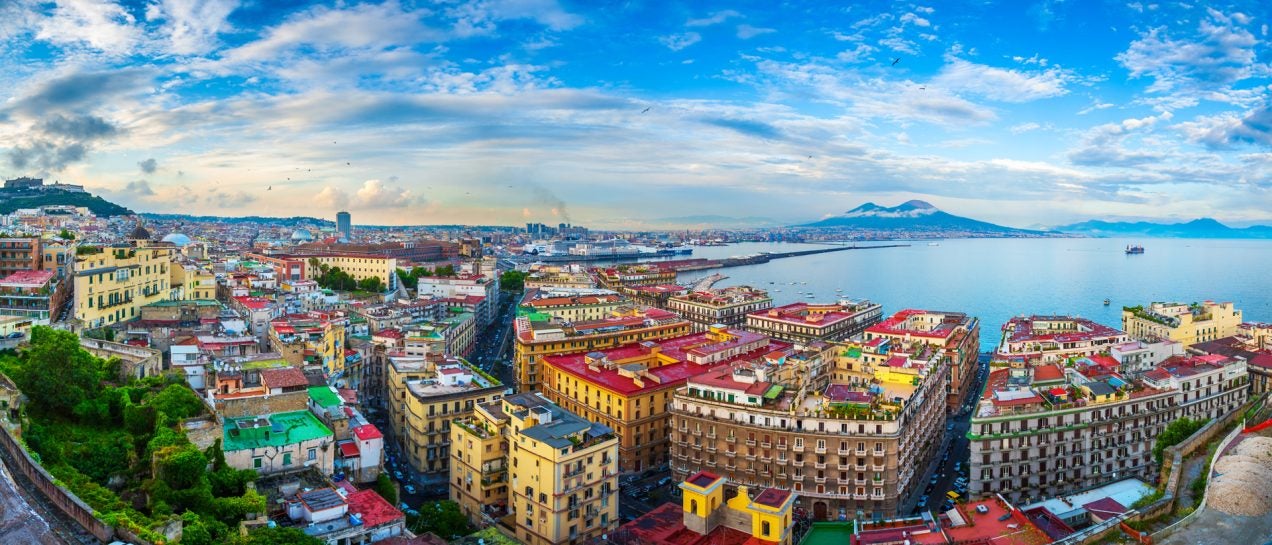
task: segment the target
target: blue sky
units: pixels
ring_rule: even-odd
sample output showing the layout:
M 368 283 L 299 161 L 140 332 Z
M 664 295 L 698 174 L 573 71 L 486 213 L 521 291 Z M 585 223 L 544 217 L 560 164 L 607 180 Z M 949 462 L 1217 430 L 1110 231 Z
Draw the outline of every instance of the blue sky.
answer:
M 247 0 L 8 0 L 0 8 L 0 175 L 38 175 L 79 184 L 141 211 L 326 216 L 347 208 L 359 222 L 386 224 L 570 222 L 613 228 L 696 226 L 706 215 L 785 224 L 810 221 L 872 201 L 887 205 L 918 197 L 954 213 L 1016 226 L 1054 225 L 1087 219 L 1188 219 L 1209 215 L 1237 225 L 1272 220 L 1272 79 L 1268 3 L 1017 1 L 831 3 L 496 0 L 473 2 L 322 2 Z

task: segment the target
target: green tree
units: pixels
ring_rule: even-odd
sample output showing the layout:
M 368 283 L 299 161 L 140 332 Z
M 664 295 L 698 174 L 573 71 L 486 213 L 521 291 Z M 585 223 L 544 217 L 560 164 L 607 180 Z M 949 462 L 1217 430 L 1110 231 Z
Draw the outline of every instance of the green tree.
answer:
M 358 282 L 358 288 L 364 291 L 376 293 L 383 292 L 384 288 L 383 284 L 378 277 L 369 277 Z
M 172 489 L 181 490 L 197 486 L 205 480 L 207 474 L 208 460 L 204 453 L 191 443 L 168 451 L 166 456 L 162 454 L 156 465 L 157 469 L 157 477 L 161 479 Z
M 468 534 L 474 531 L 465 515 L 461 512 L 458 504 L 450 499 L 422 504 L 419 509 L 420 515 L 409 523 L 411 531 L 417 534 L 425 532 L 431 532 L 448 540 L 457 538 Z
M 180 420 L 200 415 L 204 409 L 204 404 L 197 395 L 186 384 L 170 384 L 152 398 L 146 403 L 167 419 L 166 425 L 171 425 Z
M 325 545 L 322 540 L 306 534 L 297 528 L 289 527 L 262 527 L 252 531 L 245 537 L 236 537 L 230 543 L 237 545 Z
M 375 484 L 374 489 L 377 493 L 391 504 L 397 505 L 398 499 L 398 495 L 396 487 L 390 478 L 382 472 L 378 477 Z
M 502 273 L 500 280 L 500 289 L 512 292 L 519 292 L 523 290 L 526 274 L 520 271 L 513 270 L 509 270 Z
M 1181 418 L 1170 422 L 1165 429 L 1157 438 L 1153 448 L 1153 455 L 1158 464 L 1162 463 L 1164 450 L 1182 442 L 1204 426 L 1207 421 L 1202 419 Z
M 32 407 L 54 414 L 69 416 L 75 407 L 85 400 L 95 398 L 100 388 L 101 361 L 81 348 L 77 337 L 69 331 L 55 330 L 46 326 L 37 326 L 32 329 L 30 346 L 23 354 L 23 363 L 12 378 L 21 391 L 30 399 Z

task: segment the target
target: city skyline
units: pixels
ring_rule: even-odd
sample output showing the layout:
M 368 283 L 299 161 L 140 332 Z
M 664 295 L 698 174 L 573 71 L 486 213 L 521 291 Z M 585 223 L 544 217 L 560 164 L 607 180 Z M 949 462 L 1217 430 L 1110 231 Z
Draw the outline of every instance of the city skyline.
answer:
M 693 225 L 704 216 L 743 218 L 780 225 L 810 222 L 872 200 L 889 206 L 916 197 L 958 214 L 1019 228 L 1093 219 L 1185 220 L 1208 215 L 1238 226 L 1268 220 L 1272 202 L 1272 145 L 1267 7 L 1251 1 L 1212 6 L 1137 2 L 1084 6 L 1053 2 L 998 6 L 953 2 L 774 9 L 758 2 L 713 6 L 626 3 L 605 9 L 543 0 L 427 5 L 404 2 L 357 2 L 289 8 L 235 1 L 70 2 L 48 5 L 23 0 L 0 7 L 0 84 L 8 97 L 0 106 L 0 174 L 40 176 L 79 185 L 141 212 L 333 217 L 340 209 L 381 224 L 507 224 L 568 222 L 623 229 Z

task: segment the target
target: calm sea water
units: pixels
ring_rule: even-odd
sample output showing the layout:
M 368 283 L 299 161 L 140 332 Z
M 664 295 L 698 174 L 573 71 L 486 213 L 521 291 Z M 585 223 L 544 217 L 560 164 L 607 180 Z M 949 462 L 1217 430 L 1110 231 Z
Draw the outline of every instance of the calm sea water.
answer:
M 1247 321 L 1272 321 L 1272 241 L 1147 239 L 967 239 L 939 241 L 939 246 L 929 246 L 927 241 L 912 242 L 910 247 L 848 251 L 774 260 L 767 264 L 684 273 L 679 278 L 692 280 L 718 272 L 729 276 L 716 287 L 743 284 L 768 289 L 776 304 L 835 300 L 839 297 L 866 298 L 883 304 L 885 315 L 907 307 L 966 312 L 981 319 L 983 351 L 992 349 L 999 341 L 1001 325 L 1013 316 L 1023 314 L 1067 314 L 1085 317 L 1120 328 L 1120 307 L 1164 300 L 1189 302 L 1210 299 L 1235 301 Z M 761 252 L 780 252 L 825 246 L 810 244 L 766 243 L 742 243 L 720 247 L 695 247 L 694 257 L 719 258 Z M 1147 247 L 1144 255 L 1125 255 L 1125 245 L 1135 242 Z

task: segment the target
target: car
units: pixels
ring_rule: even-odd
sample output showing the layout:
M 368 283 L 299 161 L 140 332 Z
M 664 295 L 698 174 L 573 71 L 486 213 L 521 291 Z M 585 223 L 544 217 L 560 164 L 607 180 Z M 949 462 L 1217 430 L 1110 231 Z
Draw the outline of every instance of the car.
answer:
M 939 479 L 937 475 L 933 475 L 929 482 L 931 486 L 935 486 L 937 484 L 938 480 Z
M 669 477 L 664 477 L 657 481 L 657 487 L 661 487 L 666 485 L 671 482 L 671 478 Z
M 952 422 L 951 424 L 947 424 L 946 430 L 948 431 L 952 431 L 954 426 L 953 426 Z
M 409 484 L 404 486 L 404 491 L 405 489 L 406 493 L 412 495 L 416 494 L 416 490 L 414 486 Z
M 962 466 L 961 462 L 956 462 L 954 469 L 956 472 L 960 472 L 961 470 L 961 466 Z
M 953 509 L 954 505 L 953 501 L 947 499 L 946 501 L 942 503 L 941 510 L 943 511 L 947 511 L 951 509 Z
M 403 478 L 401 471 L 395 471 L 394 470 L 393 475 L 395 479 L 401 481 Z
M 922 495 L 916 505 L 919 508 L 926 508 L 928 501 L 928 495 Z

